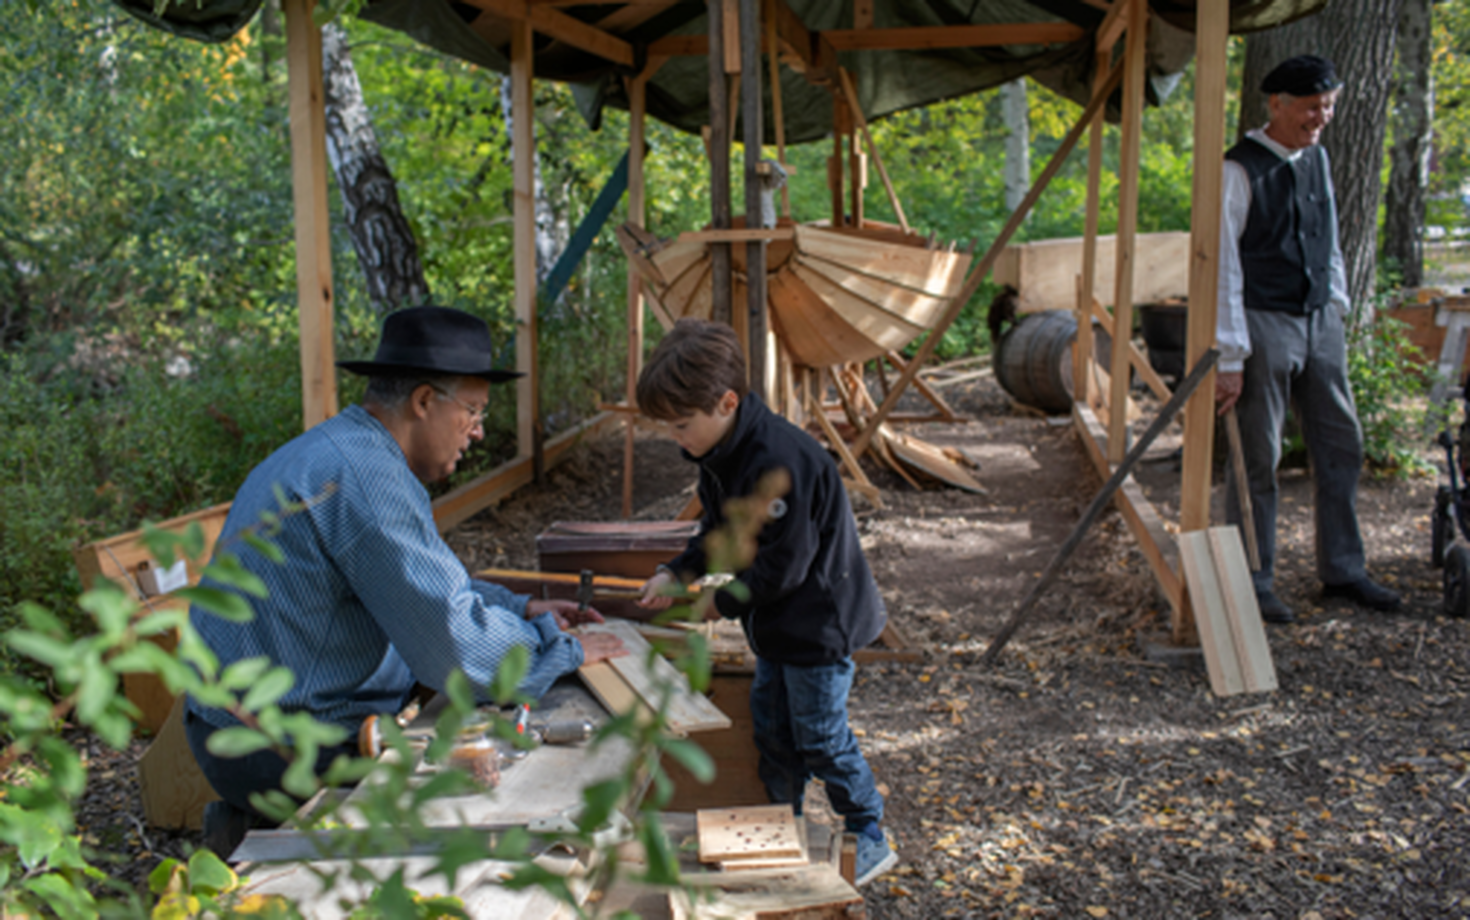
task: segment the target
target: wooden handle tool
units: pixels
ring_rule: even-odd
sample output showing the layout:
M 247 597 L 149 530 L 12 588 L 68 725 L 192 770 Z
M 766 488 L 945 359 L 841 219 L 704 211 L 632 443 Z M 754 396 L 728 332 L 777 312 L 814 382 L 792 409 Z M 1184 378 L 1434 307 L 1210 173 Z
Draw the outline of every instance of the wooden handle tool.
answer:
M 1236 482 L 1236 487 L 1241 513 L 1241 529 L 1251 571 L 1260 571 L 1261 565 L 1253 515 L 1251 494 L 1236 410 L 1233 406 L 1225 414 L 1225 425 L 1232 469 Z

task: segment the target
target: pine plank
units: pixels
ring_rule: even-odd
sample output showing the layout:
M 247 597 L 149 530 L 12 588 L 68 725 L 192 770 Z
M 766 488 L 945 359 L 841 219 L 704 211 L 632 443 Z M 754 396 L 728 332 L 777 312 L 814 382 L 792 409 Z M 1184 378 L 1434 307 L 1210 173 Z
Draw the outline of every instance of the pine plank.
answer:
M 815 295 L 817 302 L 815 309 L 831 314 L 857 331 L 863 338 L 861 346 L 843 354 L 841 363 L 865 361 L 889 351 L 902 348 L 915 338 L 922 329 L 880 309 L 832 283 L 823 276 L 809 270 L 798 260 L 792 270 L 796 277 Z
M 803 225 L 795 227 L 797 249 L 807 256 L 844 266 L 887 282 L 939 297 L 950 297 L 963 282 L 969 258 L 961 254 L 894 244 L 890 242 Z
M 795 816 L 791 804 L 780 804 L 732 808 L 702 809 L 696 812 L 699 860 L 706 863 L 745 858 L 789 858 L 802 856 L 803 850 Z
M 889 449 L 902 461 L 942 481 L 964 490 L 979 494 L 985 494 L 986 490 L 965 468 L 948 457 L 938 448 L 919 439 L 896 433 L 886 439 Z
M 1225 603 L 1225 607 L 1246 692 L 1265 692 L 1277 689 L 1277 680 L 1270 650 L 1238 528 L 1234 526 L 1210 528 L 1207 532 Z
M 1207 534 L 1203 531 L 1189 531 L 1179 535 L 1178 546 L 1189 597 L 1206 662 L 1212 690 L 1218 698 L 1244 692 L 1245 685 Z
M 810 367 L 828 367 L 844 363 L 847 355 L 860 352 L 864 348 L 874 349 L 867 337 L 830 311 L 817 295 L 800 279 L 789 266 L 770 278 L 768 296 L 773 316 L 784 336 L 784 342 L 794 359 L 800 364 Z M 882 352 L 875 350 L 873 356 Z
M 689 880 L 696 891 L 675 890 L 669 894 L 671 916 L 677 920 L 711 920 L 715 918 L 756 918 L 768 920 L 843 920 L 862 915 L 863 897 L 829 864 L 818 864 L 789 869 L 760 870 L 734 873 L 712 873 Z
M 887 317 L 888 321 L 910 329 L 909 338 L 927 329 L 930 323 L 943 310 L 946 300 L 899 285 L 892 285 L 837 264 L 797 254 L 797 261 L 805 273 L 815 274 L 831 285 L 836 286 L 869 305 L 869 310 Z
M 630 653 L 605 662 L 650 709 L 657 710 L 666 687 L 673 691 L 665 711 L 665 717 L 671 730 L 682 734 L 728 728 L 731 720 L 704 696 L 691 690 L 684 676 L 661 656 L 651 654 L 651 647 L 639 632 L 636 624 L 625 620 L 610 619 L 602 624 L 591 624 L 581 628 L 588 632 L 607 632 L 618 636 Z

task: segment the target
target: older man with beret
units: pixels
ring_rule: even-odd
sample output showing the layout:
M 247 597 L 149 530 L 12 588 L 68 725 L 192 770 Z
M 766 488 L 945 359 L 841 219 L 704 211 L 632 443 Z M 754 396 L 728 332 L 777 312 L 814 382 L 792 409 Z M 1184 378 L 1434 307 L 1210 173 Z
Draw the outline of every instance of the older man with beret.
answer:
M 388 315 L 374 361 L 339 361 L 339 367 L 368 377 L 365 399 L 291 440 L 253 470 L 235 497 L 218 543 L 265 583 L 269 597 L 251 601 L 256 615 L 249 623 L 232 622 L 194 608 L 190 620 L 223 666 L 261 655 L 294 671 L 296 681 L 278 705 L 347 729 L 353 739 L 367 716 L 397 714 L 418 683 L 440 691 L 452 670 L 464 671 L 483 699 L 501 661 L 514 646 L 530 652 L 530 667 L 519 689 L 532 696 L 542 695 L 559 676 L 623 652 L 621 642 L 607 634 L 568 635 L 564 626 L 602 619 L 594 610 L 578 613 L 576 602 L 534 600 L 472 577 L 439 534 L 425 484 L 450 476 L 471 442 L 484 438 L 483 421 L 491 385 L 521 375 L 493 368 L 490 334 L 485 321 L 459 310 L 417 306 Z M 222 803 L 212 803 L 205 816 L 206 844 L 227 853 L 256 816 L 250 795 L 280 788 L 286 762 L 272 750 L 237 758 L 214 756 L 205 743 L 216 730 L 238 724 L 232 714 L 189 698 L 184 722 L 191 749 Z M 284 562 L 273 562 L 237 538 L 268 516 L 279 517 L 279 532 L 271 538 L 284 553 Z M 322 752 L 315 767 L 322 772 L 338 754 L 356 754 L 355 742 Z
M 1376 611 L 1394 611 L 1400 595 L 1369 578 L 1356 513 L 1356 489 L 1363 458 L 1362 435 L 1347 374 L 1345 320 L 1350 309 L 1328 158 L 1318 139 L 1332 119 L 1341 85 L 1330 60 L 1304 54 L 1281 63 L 1266 76 L 1260 88 L 1268 96 L 1269 122 L 1227 151 L 1224 174 L 1220 285 L 1217 337 L 1221 353 L 1216 389 L 1217 411 L 1238 410 L 1261 566 L 1252 576 L 1262 616 L 1269 622 L 1290 623 L 1296 616 L 1274 591 L 1275 536 L 1282 430 L 1289 407 L 1299 423 L 1312 466 L 1315 488 L 1317 568 L 1325 597 L 1340 597 Z M 1227 520 L 1238 524 L 1243 519 L 1233 477 L 1227 477 Z

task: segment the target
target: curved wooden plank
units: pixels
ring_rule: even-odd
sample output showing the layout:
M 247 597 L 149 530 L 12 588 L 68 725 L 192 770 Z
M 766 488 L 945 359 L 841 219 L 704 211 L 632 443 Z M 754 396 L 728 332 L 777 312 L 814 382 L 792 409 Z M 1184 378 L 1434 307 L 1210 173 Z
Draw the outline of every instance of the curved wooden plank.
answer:
M 947 303 L 947 299 L 916 291 L 907 287 L 894 285 L 834 263 L 804 256 L 798 252 L 796 259 L 805 270 L 819 274 L 827 280 L 870 304 L 876 309 L 889 314 L 902 324 L 918 326 L 921 331 L 927 329 L 942 312 Z
M 695 263 L 695 268 L 683 273 L 677 281 L 661 292 L 658 299 L 675 320 L 684 316 L 708 316 L 709 310 L 707 305 L 700 314 L 698 303 L 702 297 L 706 302 L 709 298 L 711 267 L 710 259 L 706 258 L 701 262 Z
M 701 261 L 708 261 L 708 245 L 701 242 L 674 242 L 651 254 L 649 257 L 669 286 L 677 285 L 687 272 L 695 269 Z
M 800 364 L 811 367 L 826 367 L 845 363 L 850 360 L 865 360 L 881 353 L 871 340 L 836 314 L 788 267 L 772 276 L 768 284 L 768 297 L 772 315 L 793 358 Z M 866 356 L 861 358 L 850 357 L 857 354 Z
M 806 226 L 796 226 L 796 244 L 799 251 L 806 256 L 833 263 L 892 284 L 907 287 L 935 297 L 950 297 L 964 281 L 969 257 L 959 253 L 897 245 L 888 242 Z
M 903 320 L 898 315 L 887 312 L 835 285 L 820 274 L 806 270 L 799 263 L 792 272 L 815 296 L 818 302 L 810 308 L 832 314 L 857 331 L 865 341 L 862 346 L 844 353 L 843 363 L 850 361 L 861 361 L 873 356 L 874 347 L 880 353 L 901 349 L 920 334 L 926 327 Z

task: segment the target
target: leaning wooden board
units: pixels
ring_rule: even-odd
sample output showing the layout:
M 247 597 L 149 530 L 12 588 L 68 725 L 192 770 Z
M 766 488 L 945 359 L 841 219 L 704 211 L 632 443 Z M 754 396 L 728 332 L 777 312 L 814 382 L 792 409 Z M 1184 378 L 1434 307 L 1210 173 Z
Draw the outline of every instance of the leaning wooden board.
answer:
M 1277 689 L 1277 680 L 1237 527 L 1232 526 L 1180 533 L 1178 540 L 1180 559 L 1214 695 L 1222 697 L 1244 692 L 1267 692 Z
M 660 655 L 654 654 L 651 647 L 631 621 L 610 619 L 606 623 L 583 626 L 582 630 L 588 632 L 606 632 L 618 636 L 629 650 L 629 654 L 591 665 L 584 665 L 579 672 L 588 688 L 614 713 L 626 713 L 630 704 L 629 698 L 616 690 L 618 681 L 633 691 L 640 702 L 651 710 L 656 710 L 665 691 L 671 693 L 665 715 L 670 729 L 681 734 L 730 728 L 731 720 L 703 695 L 693 691 L 684 676 Z

